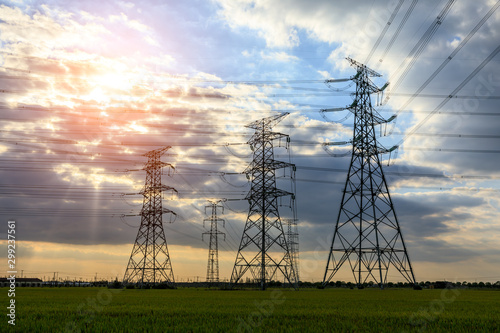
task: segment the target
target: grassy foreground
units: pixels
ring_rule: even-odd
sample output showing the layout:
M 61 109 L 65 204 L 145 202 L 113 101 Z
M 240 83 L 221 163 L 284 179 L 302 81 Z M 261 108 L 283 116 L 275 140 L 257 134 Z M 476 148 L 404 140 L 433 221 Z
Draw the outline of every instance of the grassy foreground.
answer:
M 7 301 L 5 296 L 0 331 L 37 332 L 496 332 L 500 331 L 500 291 L 460 290 L 425 290 L 419 291 L 400 289 L 385 290 L 369 289 L 360 290 L 340 289 L 269 290 L 264 292 L 243 290 L 227 291 L 196 289 L 156 290 L 115 290 L 103 288 L 17 288 L 16 293 L 16 327 L 8 327 L 6 313 Z M 0 288 L 0 293 L 7 295 L 7 288 Z

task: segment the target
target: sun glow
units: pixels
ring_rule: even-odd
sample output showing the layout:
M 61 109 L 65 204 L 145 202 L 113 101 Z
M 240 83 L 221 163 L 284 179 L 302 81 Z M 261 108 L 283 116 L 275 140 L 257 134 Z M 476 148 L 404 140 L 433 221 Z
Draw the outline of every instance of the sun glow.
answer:
M 135 120 L 132 124 L 129 125 L 129 129 L 130 128 L 135 131 L 142 133 L 146 133 L 150 132 L 147 130 L 149 129 L 144 126 L 136 124 Z
M 97 78 L 98 83 L 101 85 L 112 89 L 129 90 L 132 88 L 132 84 L 130 79 L 123 75 L 112 73 L 108 74 L 102 75 Z
M 116 176 L 108 174 L 104 168 L 93 168 L 95 167 L 88 168 L 84 168 L 68 163 L 64 163 L 54 167 L 54 172 L 60 176 L 63 181 L 77 185 L 90 185 L 97 189 L 104 183 L 110 184 L 134 186 L 136 185 L 133 179 L 128 175 L 118 175 Z
M 107 103 L 110 101 L 109 97 L 106 95 L 101 87 L 97 87 L 87 96 L 87 100 L 94 101 L 95 101 L 102 104 Z
M 81 149 L 84 153 L 88 152 L 88 148 L 89 146 L 93 146 L 95 147 L 100 145 L 101 141 L 102 140 L 97 140 L 87 141 L 77 141 L 77 143 L 75 145 Z

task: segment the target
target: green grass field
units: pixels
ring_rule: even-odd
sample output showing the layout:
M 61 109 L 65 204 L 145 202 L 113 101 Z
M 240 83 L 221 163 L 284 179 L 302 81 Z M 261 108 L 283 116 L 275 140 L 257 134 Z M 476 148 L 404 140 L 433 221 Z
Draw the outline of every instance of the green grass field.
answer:
M 7 328 L 6 306 L 8 301 L 4 301 L 4 313 L 0 331 L 38 332 L 282 332 L 500 332 L 500 291 L 462 290 L 426 290 L 418 291 L 402 289 L 379 290 L 375 289 L 354 290 L 346 289 L 304 289 L 297 291 L 276 289 L 263 292 L 255 290 L 240 290 L 228 291 L 196 289 L 156 290 L 117 290 L 102 288 L 17 288 L 16 293 L 16 328 Z M 7 295 L 7 288 L 1 288 L 0 292 Z

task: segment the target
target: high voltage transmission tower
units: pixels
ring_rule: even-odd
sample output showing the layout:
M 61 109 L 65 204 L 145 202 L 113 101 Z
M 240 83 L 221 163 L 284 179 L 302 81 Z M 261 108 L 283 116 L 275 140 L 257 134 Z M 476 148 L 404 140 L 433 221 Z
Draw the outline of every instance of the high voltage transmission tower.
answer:
M 297 219 L 295 218 L 283 219 L 283 221 L 287 227 L 285 234 L 289 248 L 291 258 L 293 263 L 297 281 L 300 281 L 299 268 L 298 261 L 299 263 L 299 235 L 297 225 Z
M 266 289 L 267 283 L 277 276 L 278 271 L 284 276 L 285 282 L 296 288 L 298 283 L 290 248 L 283 227 L 278 208 L 278 197 L 292 195 L 292 193 L 276 188 L 276 169 L 295 167 L 290 163 L 274 160 L 274 140 L 285 139 L 288 147 L 289 136 L 272 131 L 273 126 L 280 122 L 288 113 L 269 117 L 251 123 L 245 127 L 256 130 L 248 142 L 253 150 L 253 160 L 244 172 L 251 181 L 251 188 L 246 198 L 250 205 L 248 215 L 231 277 L 231 285 L 237 284 L 248 270 L 251 274 L 254 282 L 258 282 L 262 290 Z
M 202 239 L 204 235 L 209 235 L 209 249 L 207 269 L 207 275 L 206 282 L 210 284 L 215 284 L 219 282 L 219 271 L 218 248 L 218 236 L 223 235 L 225 241 L 225 233 L 218 231 L 218 223 L 222 223 L 224 227 L 225 221 L 222 219 L 218 218 L 217 211 L 219 208 L 223 213 L 223 206 L 218 205 L 219 201 L 210 201 L 210 206 L 205 206 L 205 213 L 207 208 L 211 209 L 210 217 L 203 220 L 204 226 L 206 222 L 210 223 L 210 231 L 202 233 Z
M 161 179 L 163 167 L 174 168 L 171 164 L 160 161 L 160 157 L 171 147 L 169 146 L 150 151 L 143 155 L 149 158 L 143 169 L 146 171 L 146 177 L 144 189 L 140 192 L 143 196 L 143 206 L 140 214 L 141 218 L 141 222 L 124 277 L 124 284 L 135 283 L 140 285 L 166 283 L 172 285 L 174 284 L 174 277 L 163 226 L 163 221 L 162 216 L 166 213 L 176 214 L 168 209 L 162 207 L 162 192 L 166 190 L 176 190 L 173 188 L 162 184 Z
M 384 119 L 372 108 L 370 94 L 381 92 L 387 85 L 379 89 L 369 78 L 382 76 L 353 59 L 347 58 L 351 65 L 356 69 L 357 73 L 352 79 L 356 84 L 355 102 L 348 108 L 355 115 L 352 145 L 352 155 L 346 182 L 343 191 L 341 204 L 336 223 L 323 281 L 324 287 L 347 261 L 358 286 L 373 279 L 382 287 L 387 283 L 388 270 L 391 265 L 410 283 L 415 284 L 414 275 L 384 174 L 379 155 L 391 151 L 395 148 L 387 149 L 382 148 L 377 142 L 374 126 L 391 121 Z

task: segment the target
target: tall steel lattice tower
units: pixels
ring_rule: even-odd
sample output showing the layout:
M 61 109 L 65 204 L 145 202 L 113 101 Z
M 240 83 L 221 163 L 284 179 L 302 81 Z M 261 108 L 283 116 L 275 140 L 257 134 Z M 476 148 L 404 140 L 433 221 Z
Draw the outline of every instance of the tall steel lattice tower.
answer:
M 173 169 L 171 164 L 160 161 L 160 157 L 172 147 L 169 146 L 150 151 L 143 155 L 149 158 L 143 169 L 146 171 L 146 177 L 144 189 L 140 192 L 143 196 L 143 206 L 140 214 L 141 218 L 141 222 L 124 277 L 124 284 L 135 283 L 140 285 L 166 283 L 172 285 L 174 284 L 174 277 L 163 226 L 163 221 L 162 216 L 166 213 L 174 213 L 170 210 L 162 207 L 162 192 L 166 190 L 176 190 L 171 187 L 161 184 L 162 168 L 166 166 Z
M 283 119 L 288 113 L 282 114 L 261 119 L 246 126 L 256 131 L 248 142 L 253 150 L 253 160 L 247 168 L 245 172 L 251 181 L 251 189 L 246 198 L 250 205 L 248 215 L 231 277 L 231 285 L 238 283 L 247 271 L 250 271 L 254 282 L 259 282 L 261 290 L 265 290 L 268 283 L 276 277 L 278 270 L 284 277 L 285 281 L 295 288 L 297 287 L 297 279 L 289 247 L 284 231 L 278 208 L 278 198 L 283 196 L 292 195 L 292 193 L 278 189 L 276 185 L 276 170 L 294 166 L 290 163 L 274 160 L 274 140 L 284 139 L 289 143 L 289 136 L 272 131 L 272 127 Z
M 210 231 L 202 233 L 202 239 L 204 235 L 209 235 L 209 249 L 207 269 L 207 275 L 206 282 L 210 284 L 215 284 L 219 283 L 219 271 L 218 248 L 218 236 L 220 235 L 224 236 L 225 241 L 225 233 L 218 231 L 218 224 L 221 223 L 225 226 L 225 220 L 218 218 L 217 211 L 219 208 L 223 213 L 223 206 L 218 205 L 219 201 L 211 201 L 209 206 L 205 206 L 205 213 L 207 209 L 211 209 L 211 213 L 210 217 L 203 220 L 204 227 L 206 222 L 210 224 Z
M 294 271 L 296 275 L 297 281 L 300 281 L 299 267 L 298 262 L 299 264 L 299 235 L 297 225 L 297 218 L 291 218 L 289 219 L 283 219 L 283 221 L 287 227 L 285 234 L 289 248 L 292 261 L 294 265 Z
M 392 150 L 383 149 L 377 142 L 374 126 L 388 122 L 372 108 L 370 94 L 381 92 L 387 85 L 380 90 L 369 78 L 382 76 L 357 61 L 347 58 L 351 65 L 356 69 L 357 73 L 352 79 L 356 84 L 356 90 L 354 103 L 348 109 L 355 114 L 352 147 L 352 155 L 347 178 L 344 189 L 323 281 L 323 287 L 327 284 L 339 270 L 343 264 L 348 263 L 358 287 L 364 283 L 374 280 L 382 289 L 387 282 L 389 267 L 394 267 L 408 282 L 415 284 L 414 275 L 384 174 L 379 155 Z

